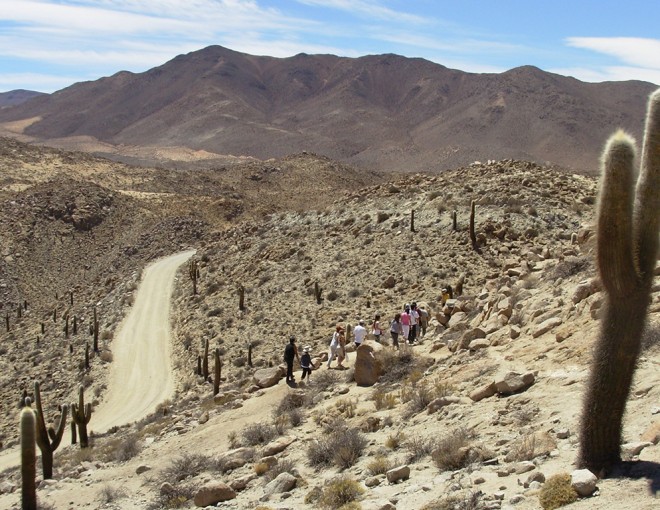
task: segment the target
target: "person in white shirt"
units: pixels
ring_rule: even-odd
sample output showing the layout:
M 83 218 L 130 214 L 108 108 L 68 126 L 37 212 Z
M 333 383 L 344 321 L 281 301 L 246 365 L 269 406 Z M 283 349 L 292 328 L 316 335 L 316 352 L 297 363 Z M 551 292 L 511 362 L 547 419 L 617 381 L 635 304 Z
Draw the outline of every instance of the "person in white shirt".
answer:
M 353 333 L 354 337 L 354 341 L 356 348 L 360 346 L 364 340 L 367 334 L 367 331 L 365 327 L 365 321 L 360 319 L 358 325 L 354 329 Z
M 417 305 L 414 301 L 411 305 L 409 314 L 410 316 L 410 327 L 408 339 L 408 344 L 413 344 L 416 340 L 418 328 L 419 320 L 419 313 L 417 309 Z

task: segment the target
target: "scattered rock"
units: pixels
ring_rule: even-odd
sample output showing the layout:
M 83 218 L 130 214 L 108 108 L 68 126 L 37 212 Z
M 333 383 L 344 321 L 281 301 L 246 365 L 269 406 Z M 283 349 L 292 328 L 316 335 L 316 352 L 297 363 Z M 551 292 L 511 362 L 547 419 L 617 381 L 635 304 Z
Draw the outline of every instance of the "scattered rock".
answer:
M 266 495 L 270 495 L 287 492 L 291 490 L 295 487 L 297 482 L 297 478 L 291 474 L 287 472 L 283 472 L 265 486 L 264 490 Z
M 272 456 L 282 452 L 292 444 L 297 438 L 293 436 L 283 436 L 276 439 L 269 443 L 263 448 L 262 455 L 265 457 Z
M 356 359 L 354 367 L 354 379 L 357 384 L 361 386 L 371 386 L 377 382 L 381 372 L 381 368 L 379 363 L 376 358 L 376 353 L 382 350 L 383 346 L 377 342 L 370 340 L 365 340 L 358 348 L 356 352 Z
M 197 507 L 204 507 L 214 505 L 220 502 L 230 500 L 236 498 L 236 492 L 226 484 L 222 482 L 214 481 L 215 482 L 210 482 L 204 485 L 198 490 L 193 499 L 194 503 Z
M 592 495 L 596 489 L 597 477 L 590 471 L 586 469 L 574 470 L 571 475 L 572 485 L 580 497 L 588 497 Z
M 537 327 L 532 331 L 532 337 L 536 338 L 546 333 L 556 327 L 562 324 L 562 319 L 558 317 L 552 317 L 535 326 Z
M 281 378 L 285 377 L 286 373 L 279 367 L 273 367 L 261 369 L 257 370 L 254 374 L 254 378 L 255 384 L 262 388 L 267 388 L 273 386 L 278 383 Z
M 152 469 L 151 466 L 147 465 L 141 465 L 137 467 L 135 472 L 139 475 L 149 471 Z
M 534 374 L 530 372 L 523 374 L 515 372 L 509 372 L 494 383 L 496 388 L 497 392 L 503 395 L 508 395 L 526 390 L 528 388 L 535 382 L 535 378 Z
M 389 483 L 395 483 L 399 481 L 408 479 L 410 474 L 410 467 L 406 465 L 396 467 L 387 471 L 386 476 Z
M 494 381 L 471 392 L 469 396 L 473 401 L 477 402 L 485 398 L 495 395 L 497 392 L 497 387 Z

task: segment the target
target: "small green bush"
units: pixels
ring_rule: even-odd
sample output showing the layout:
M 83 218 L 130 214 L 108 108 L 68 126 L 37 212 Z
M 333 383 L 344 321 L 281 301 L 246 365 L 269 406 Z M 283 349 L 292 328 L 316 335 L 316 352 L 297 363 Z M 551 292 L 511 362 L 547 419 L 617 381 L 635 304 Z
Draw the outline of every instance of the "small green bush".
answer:
M 578 495 L 572 486 L 571 476 L 567 473 L 562 473 L 549 477 L 544 484 L 539 494 L 539 500 L 541 505 L 544 510 L 553 510 L 569 504 L 577 500 Z

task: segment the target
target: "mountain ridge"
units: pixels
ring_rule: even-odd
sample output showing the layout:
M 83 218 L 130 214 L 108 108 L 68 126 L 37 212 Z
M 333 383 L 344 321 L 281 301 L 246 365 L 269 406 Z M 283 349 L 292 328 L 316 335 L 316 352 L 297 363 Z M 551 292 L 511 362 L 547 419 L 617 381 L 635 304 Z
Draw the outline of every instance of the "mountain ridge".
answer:
M 0 112 L 0 124 L 35 118 L 21 133 L 39 141 L 85 136 L 116 145 L 179 146 L 221 154 L 233 154 L 266 159 L 307 150 L 362 167 L 394 171 L 438 171 L 485 159 L 521 158 L 541 162 L 550 161 L 580 172 L 592 173 L 609 126 L 617 125 L 639 136 L 647 97 L 654 85 L 636 81 L 590 84 L 525 65 L 499 74 L 476 74 L 450 69 L 430 61 L 391 54 L 371 55 L 356 58 L 300 54 L 286 58 L 247 55 L 217 45 L 176 57 L 143 73 L 120 72 L 94 81 L 80 83 Z

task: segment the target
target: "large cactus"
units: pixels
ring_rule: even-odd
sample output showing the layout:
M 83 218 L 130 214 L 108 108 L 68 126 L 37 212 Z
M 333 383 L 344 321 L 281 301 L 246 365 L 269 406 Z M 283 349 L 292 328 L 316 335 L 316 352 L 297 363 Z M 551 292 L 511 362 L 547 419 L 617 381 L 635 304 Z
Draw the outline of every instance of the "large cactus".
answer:
M 91 403 L 84 404 L 84 390 L 83 386 L 79 386 L 79 393 L 78 406 L 74 403 L 71 404 L 72 419 L 74 424 L 77 425 L 80 439 L 80 448 L 87 448 L 89 445 L 87 429 L 87 425 L 91 419 L 92 411 L 92 407 Z
M 42 457 L 42 471 L 44 479 L 51 479 L 53 467 L 53 453 L 58 448 L 62 438 L 66 423 L 66 419 L 68 412 L 68 406 L 64 405 L 61 408 L 60 420 L 56 430 L 52 426 L 47 428 L 42 407 L 39 382 L 35 380 L 34 389 L 34 393 L 37 415 L 37 434 L 36 441 L 41 451 Z
M 618 132 L 610 138 L 604 151 L 597 228 L 597 255 L 599 271 L 606 293 L 600 331 L 583 406 L 578 465 L 603 477 L 613 465 L 619 462 L 623 415 L 641 345 L 658 251 L 658 237 L 660 225 L 660 88 L 650 98 L 647 115 L 640 171 L 635 190 L 634 179 L 635 146 L 633 140 L 623 132 Z
M 29 406 L 29 398 L 26 398 L 26 405 L 23 409 L 20 416 L 20 435 L 21 457 L 21 468 L 22 490 L 21 494 L 22 506 L 22 510 L 37 510 L 36 487 L 36 421 L 34 412 Z

